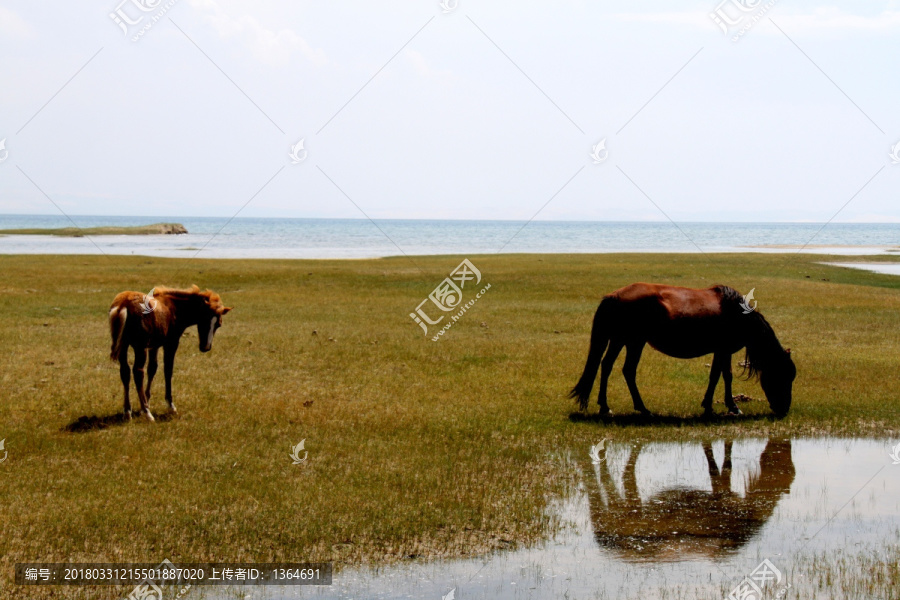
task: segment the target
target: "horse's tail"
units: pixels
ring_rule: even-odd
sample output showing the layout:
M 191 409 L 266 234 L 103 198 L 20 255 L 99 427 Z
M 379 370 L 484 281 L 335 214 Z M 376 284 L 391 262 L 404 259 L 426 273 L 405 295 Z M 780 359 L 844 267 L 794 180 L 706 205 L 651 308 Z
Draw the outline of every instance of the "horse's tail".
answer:
M 570 392 L 569 397 L 578 401 L 581 410 L 587 409 L 590 393 L 600 365 L 602 357 L 609 342 L 608 325 L 606 321 L 613 299 L 605 297 L 596 311 L 592 328 L 589 353 L 583 373 L 580 379 Z
M 110 355 L 110 359 L 114 361 L 119 360 L 123 342 L 126 322 L 128 312 L 126 307 L 120 306 L 113 306 L 109 313 L 109 320 L 111 337 L 112 341 Z

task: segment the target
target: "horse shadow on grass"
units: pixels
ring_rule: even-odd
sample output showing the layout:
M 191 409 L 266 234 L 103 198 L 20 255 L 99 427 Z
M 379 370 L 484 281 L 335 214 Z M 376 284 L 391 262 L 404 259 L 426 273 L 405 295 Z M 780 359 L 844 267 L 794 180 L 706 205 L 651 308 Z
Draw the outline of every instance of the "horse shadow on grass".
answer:
M 738 415 L 716 414 L 711 416 L 699 415 L 686 417 L 682 416 L 652 414 L 648 416 L 637 413 L 610 415 L 601 415 L 597 413 L 587 413 L 575 411 L 569 414 L 569 420 L 574 423 L 598 423 L 623 427 L 642 426 L 672 426 L 679 427 L 686 426 L 732 424 L 737 423 L 763 421 L 776 422 L 782 420 L 774 415 L 761 414 L 753 415 Z
M 123 413 L 119 412 L 105 416 L 87 415 L 79 417 L 75 420 L 62 428 L 62 431 L 73 433 L 84 433 L 101 430 L 117 426 L 126 425 L 133 422 L 138 423 L 148 421 L 137 411 L 132 411 L 132 420 L 126 419 Z M 173 421 L 178 418 L 178 413 L 167 412 L 154 415 L 155 423 L 163 423 Z

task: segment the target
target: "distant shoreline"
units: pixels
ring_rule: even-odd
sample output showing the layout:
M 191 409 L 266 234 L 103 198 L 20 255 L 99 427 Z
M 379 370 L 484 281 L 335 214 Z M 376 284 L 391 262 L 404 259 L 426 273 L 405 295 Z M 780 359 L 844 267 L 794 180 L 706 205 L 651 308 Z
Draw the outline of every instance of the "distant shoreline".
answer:
M 0 235 L 49 235 L 63 237 L 82 237 L 90 235 L 98 236 L 103 235 L 176 235 L 187 234 L 188 230 L 183 225 L 176 223 L 157 223 L 149 225 L 129 226 L 107 226 L 82 228 L 76 227 L 52 228 L 27 228 L 5 229 L 0 230 Z
M 0 230 L 20 234 L 0 236 L 0 254 L 86 254 L 135 255 L 169 257 L 324 259 L 374 258 L 404 254 L 412 256 L 439 255 L 483 255 L 499 253 L 539 254 L 678 253 L 754 252 L 807 253 L 845 255 L 900 255 L 900 225 L 843 225 L 715 223 L 717 224 L 653 222 L 596 223 L 427 221 L 290 219 L 207 217 L 203 218 L 159 217 L 72 217 L 71 221 L 63 215 L 42 217 L 0 215 Z M 140 229 L 151 223 L 181 223 L 190 232 L 184 235 L 132 235 L 162 233 Z

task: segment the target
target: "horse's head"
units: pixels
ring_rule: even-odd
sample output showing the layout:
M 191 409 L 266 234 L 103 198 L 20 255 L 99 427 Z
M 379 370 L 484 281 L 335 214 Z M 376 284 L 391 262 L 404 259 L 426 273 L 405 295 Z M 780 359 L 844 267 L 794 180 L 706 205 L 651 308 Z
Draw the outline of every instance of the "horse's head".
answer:
M 796 368 L 790 356 L 790 349 L 787 349 L 779 356 L 767 364 L 765 368 L 760 371 L 760 384 L 774 413 L 779 417 L 783 417 L 788 413 L 792 399 L 792 384 L 796 376 Z
M 199 343 L 199 348 L 201 352 L 207 352 L 211 350 L 214 336 L 217 330 L 222 324 L 222 317 L 230 311 L 231 307 L 224 306 L 218 294 L 209 290 L 200 293 L 201 305 L 197 320 Z

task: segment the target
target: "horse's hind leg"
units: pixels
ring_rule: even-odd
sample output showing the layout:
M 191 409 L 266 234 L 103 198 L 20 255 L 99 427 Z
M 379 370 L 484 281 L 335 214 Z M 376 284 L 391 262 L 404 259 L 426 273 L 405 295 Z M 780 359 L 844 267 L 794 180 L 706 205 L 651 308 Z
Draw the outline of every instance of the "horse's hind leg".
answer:
M 624 345 L 623 343 L 614 339 L 610 341 L 605 355 L 601 362 L 601 378 L 599 387 L 598 400 L 601 415 L 607 415 L 611 414 L 608 405 L 607 396 L 608 380 L 615 362 Z
M 716 353 L 714 356 L 711 366 L 708 387 L 703 399 L 702 404 L 704 411 L 704 416 L 712 416 L 714 411 L 712 406 L 714 393 L 716 387 L 721 373 L 721 365 L 720 354 Z
M 124 418 L 130 420 L 131 418 L 131 406 L 129 393 L 130 379 L 131 378 L 130 369 L 128 362 L 128 355 L 127 346 L 123 346 L 120 350 L 119 356 L 120 376 L 124 389 L 124 401 L 123 412 Z
M 147 349 L 144 347 L 135 347 L 135 359 L 132 372 L 134 377 L 135 385 L 141 405 L 141 413 L 151 421 L 155 420 L 150 412 L 147 399 L 144 393 L 143 385 L 144 381 L 144 367 L 147 357 Z
M 149 348 L 148 358 L 147 379 L 145 394 L 148 404 L 151 397 L 151 388 L 153 380 L 158 369 L 158 347 Z
M 651 414 L 644 404 L 639 393 L 636 383 L 636 378 L 637 368 L 645 342 L 641 341 L 627 344 L 625 362 L 622 371 L 633 400 L 634 409 L 647 417 Z

